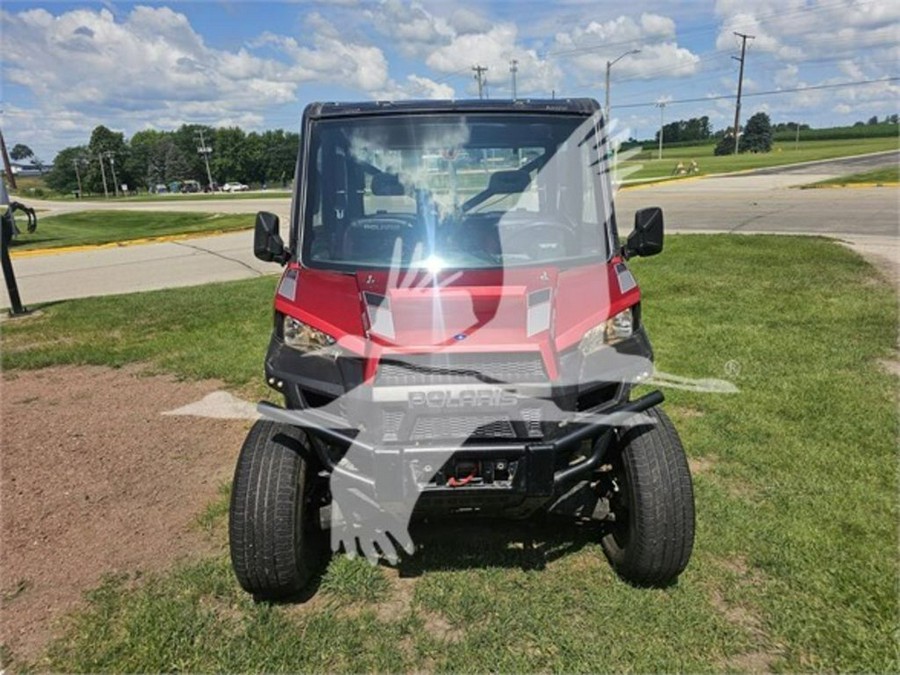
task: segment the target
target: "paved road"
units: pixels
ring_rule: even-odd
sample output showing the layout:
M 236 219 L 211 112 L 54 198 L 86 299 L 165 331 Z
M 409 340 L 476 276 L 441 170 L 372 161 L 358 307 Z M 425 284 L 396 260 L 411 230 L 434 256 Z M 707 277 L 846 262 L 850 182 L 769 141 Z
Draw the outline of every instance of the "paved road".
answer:
M 622 231 L 628 231 L 633 212 L 642 206 L 658 205 L 664 208 L 668 232 L 758 232 L 831 235 L 853 243 L 861 251 L 869 256 L 897 280 L 900 207 L 897 189 L 869 188 L 801 190 L 791 187 L 878 165 L 897 161 L 897 152 L 879 157 L 853 158 L 739 175 L 692 179 L 625 190 L 618 194 L 617 207 Z M 29 304 L 79 297 L 138 291 L 246 278 L 279 271 L 278 265 L 259 263 L 252 255 L 252 232 L 246 231 L 212 237 L 13 259 L 24 303 Z M 131 203 L 126 204 L 88 203 L 59 205 L 51 202 L 29 202 L 35 207 L 52 209 L 82 207 L 237 212 L 274 211 L 287 223 L 290 206 L 289 199 L 262 198 L 249 200 L 219 200 L 215 202 Z M 9 304 L 4 290 L 0 305 Z
M 781 174 L 796 175 L 819 174 L 847 175 L 854 173 L 861 173 L 897 165 L 900 160 L 900 151 L 895 150 L 851 157 L 809 162 L 801 164 L 755 170 L 752 175 L 776 175 Z

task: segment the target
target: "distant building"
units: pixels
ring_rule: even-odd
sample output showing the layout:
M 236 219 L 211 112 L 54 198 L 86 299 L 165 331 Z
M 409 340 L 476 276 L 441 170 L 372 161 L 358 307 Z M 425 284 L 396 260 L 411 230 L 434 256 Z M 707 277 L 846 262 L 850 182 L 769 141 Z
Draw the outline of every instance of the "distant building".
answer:
M 27 164 L 19 162 L 11 162 L 10 164 L 13 175 L 26 177 L 29 176 L 37 176 L 48 173 L 54 166 L 49 164 L 44 164 L 39 167 L 31 163 Z

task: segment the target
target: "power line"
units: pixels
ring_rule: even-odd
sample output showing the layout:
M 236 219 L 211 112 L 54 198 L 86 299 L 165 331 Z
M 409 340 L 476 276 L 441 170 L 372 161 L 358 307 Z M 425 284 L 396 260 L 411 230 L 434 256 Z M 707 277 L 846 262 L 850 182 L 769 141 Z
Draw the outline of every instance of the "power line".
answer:
M 635 44 L 639 42 L 644 45 L 661 43 L 676 37 L 684 38 L 684 37 L 717 31 L 734 30 L 742 28 L 744 24 L 735 20 L 721 24 L 715 22 L 703 24 L 685 31 L 681 31 L 675 36 L 664 36 L 653 41 L 649 41 L 638 38 L 614 43 L 607 42 L 580 46 L 567 49 L 545 51 L 543 54 L 544 58 L 555 56 L 566 56 L 575 55 L 586 52 L 610 49 L 623 46 Z M 780 21 L 786 17 L 841 8 L 849 8 L 844 1 L 828 4 L 822 4 L 815 6 L 806 6 L 790 11 L 780 11 L 753 17 L 759 22 L 776 19 Z M 857 0 L 856 5 L 861 5 L 877 1 L 879 0 Z
M 827 89 L 891 82 L 900 80 L 900 75 L 886 78 L 820 85 L 808 86 L 743 94 L 744 97 L 753 97 L 784 94 Z M 667 105 L 733 99 L 735 95 L 720 95 L 667 101 Z M 655 106 L 657 101 L 635 103 L 618 105 L 617 108 L 634 108 Z

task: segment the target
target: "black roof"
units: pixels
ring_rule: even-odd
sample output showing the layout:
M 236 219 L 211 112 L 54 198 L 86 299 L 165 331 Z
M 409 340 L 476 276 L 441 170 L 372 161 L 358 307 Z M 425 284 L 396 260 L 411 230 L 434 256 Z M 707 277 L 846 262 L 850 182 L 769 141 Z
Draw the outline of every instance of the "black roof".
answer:
M 364 116 L 395 113 L 491 112 L 525 112 L 560 113 L 590 115 L 600 108 L 596 100 L 589 98 L 565 98 L 563 99 L 518 99 L 514 101 L 509 99 L 439 100 L 372 101 L 358 102 L 316 102 L 308 105 L 305 112 L 308 117 L 317 118 L 352 116 Z

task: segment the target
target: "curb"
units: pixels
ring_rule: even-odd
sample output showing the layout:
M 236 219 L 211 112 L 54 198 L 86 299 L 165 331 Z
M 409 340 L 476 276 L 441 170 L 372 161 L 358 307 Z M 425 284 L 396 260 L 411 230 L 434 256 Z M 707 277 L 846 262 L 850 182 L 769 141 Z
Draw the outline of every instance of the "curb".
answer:
M 866 182 L 862 183 L 845 183 L 811 184 L 799 186 L 799 189 L 807 190 L 812 189 L 836 189 L 879 188 L 895 188 L 900 187 L 900 182 Z
M 214 230 L 202 232 L 167 235 L 127 240 L 118 242 L 111 242 L 103 244 L 92 244 L 36 249 L 31 249 L 19 251 L 11 251 L 10 256 L 14 259 L 56 255 L 79 252 L 127 247 L 155 243 L 163 243 L 179 241 L 187 239 L 196 239 L 246 231 L 253 227 L 242 228 L 223 230 Z

